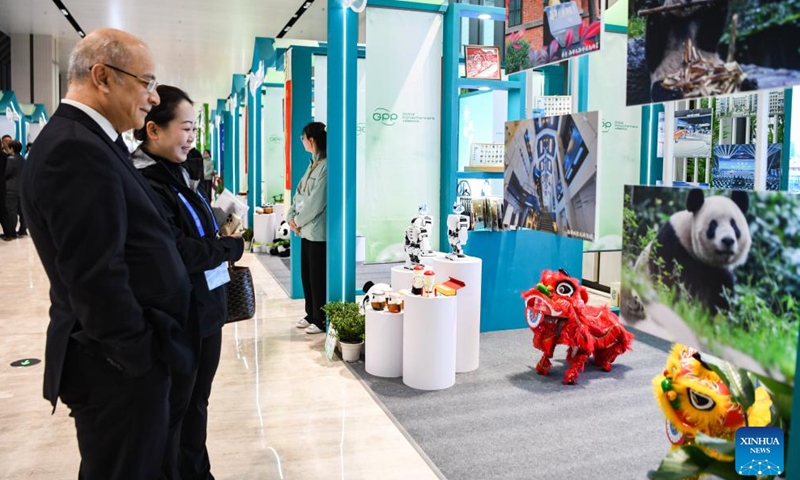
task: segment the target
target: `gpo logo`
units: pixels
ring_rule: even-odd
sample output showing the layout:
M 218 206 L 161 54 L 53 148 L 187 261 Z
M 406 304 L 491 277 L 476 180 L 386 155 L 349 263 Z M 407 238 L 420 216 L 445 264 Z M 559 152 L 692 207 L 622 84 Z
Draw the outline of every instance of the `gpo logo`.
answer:
M 357 135 L 363 135 L 365 132 L 365 124 L 363 123 L 358 123 L 356 126 L 356 131 Z
M 269 138 L 269 142 L 272 143 L 278 143 L 282 142 L 283 138 L 282 136 L 278 135 L 271 135 Z
M 384 108 L 375 108 L 374 114 L 373 112 L 372 116 L 373 120 L 387 126 L 393 126 L 396 122 L 398 118 L 398 115 Z
M 612 126 L 612 122 L 610 121 L 605 120 L 603 121 L 602 122 L 602 132 L 605 133 L 609 132 Z

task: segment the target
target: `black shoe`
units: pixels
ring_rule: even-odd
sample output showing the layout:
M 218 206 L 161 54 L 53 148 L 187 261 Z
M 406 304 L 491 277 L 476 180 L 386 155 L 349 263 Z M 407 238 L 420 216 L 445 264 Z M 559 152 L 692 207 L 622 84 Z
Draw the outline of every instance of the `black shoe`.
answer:
M 2 238 L 2 240 L 7 242 L 11 241 L 15 239 L 15 237 L 13 237 L 6 235 L 2 235 L 0 238 Z
M 18 231 L 17 234 L 17 236 L 27 236 L 27 232 L 25 231 Z

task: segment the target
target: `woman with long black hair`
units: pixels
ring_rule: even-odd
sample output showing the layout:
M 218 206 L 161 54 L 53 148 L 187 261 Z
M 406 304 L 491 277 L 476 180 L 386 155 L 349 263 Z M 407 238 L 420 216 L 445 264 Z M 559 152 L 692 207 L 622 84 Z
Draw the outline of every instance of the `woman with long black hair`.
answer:
M 162 101 L 147 114 L 144 127 L 134 133 L 136 138 L 144 143 L 133 154 L 134 164 L 147 179 L 164 206 L 177 240 L 177 245 L 189 273 L 193 289 L 190 316 L 185 332 L 193 339 L 197 358 L 196 368 L 189 376 L 173 372 L 170 394 L 170 425 L 168 443 L 163 465 L 163 474 L 169 479 L 213 479 L 206 445 L 207 409 L 212 384 L 220 359 L 222 328 L 227 317 L 226 283 L 228 262 L 240 259 L 244 249 L 243 239 L 218 236 L 219 228 L 207 199 L 196 181 L 191 180 L 184 163 L 195 141 L 196 117 L 192 102 L 186 93 L 175 87 L 160 84 L 156 89 Z
M 304 127 L 301 138 L 306 151 L 311 154 L 310 163 L 298 185 L 292 204 L 285 218 L 293 232 L 301 237 L 301 275 L 305 301 L 305 317 L 299 320 L 295 326 L 305 329 L 306 333 L 311 334 L 326 332 L 325 315 L 321 308 L 326 302 L 326 225 L 327 165 L 327 136 L 325 124 L 313 121 Z

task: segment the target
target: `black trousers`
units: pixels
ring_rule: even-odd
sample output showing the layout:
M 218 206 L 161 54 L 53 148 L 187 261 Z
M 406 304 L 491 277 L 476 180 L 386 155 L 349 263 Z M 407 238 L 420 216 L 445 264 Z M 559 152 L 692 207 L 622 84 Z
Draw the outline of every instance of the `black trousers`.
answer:
M 326 304 L 326 274 L 327 268 L 326 257 L 327 242 L 318 242 L 302 239 L 301 246 L 301 275 L 305 301 L 306 320 L 323 330 L 326 330 L 326 317 L 321 308 Z
M 7 193 L 4 181 L 0 180 L 2 183 L 2 188 L 0 188 L 0 228 L 2 228 L 2 233 L 4 237 L 12 237 L 16 236 L 16 223 L 12 226 L 8 218 L 8 213 L 6 204 L 7 198 Z
M 163 469 L 164 476 L 169 479 L 194 480 L 213 480 L 208 453 L 206 446 L 207 432 L 208 406 L 212 385 L 220 361 L 222 330 L 201 340 L 198 356 L 197 370 L 188 375 L 172 372 L 172 387 L 170 393 L 170 413 L 168 442 Z
M 81 456 L 78 480 L 91 480 L 132 479 L 151 480 L 160 478 L 160 469 L 166 445 L 169 410 L 168 397 L 170 386 L 169 368 L 159 361 L 144 375 L 134 378 L 126 378 L 103 360 L 90 354 L 78 342 L 70 341 L 67 350 L 61 384 L 60 398 L 70 409 L 76 425 L 78 444 Z
M 17 192 L 8 192 L 6 195 L 6 201 L 7 221 L 10 229 L 9 236 L 16 236 L 17 232 L 24 233 L 26 229 L 22 215 L 20 198 Z M 18 231 L 16 231 L 18 219 L 20 224 Z

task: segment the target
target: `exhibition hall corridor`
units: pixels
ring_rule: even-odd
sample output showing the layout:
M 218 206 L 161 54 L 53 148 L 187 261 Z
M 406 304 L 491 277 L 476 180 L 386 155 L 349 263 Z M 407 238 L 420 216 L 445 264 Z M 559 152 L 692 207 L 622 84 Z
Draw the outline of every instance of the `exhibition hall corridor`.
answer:
M 430 479 L 438 477 L 351 372 L 337 359 L 329 363 L 323 352 L 324 335 L 308 335 L 294 325 L 303 312 L 303 300 L 291 300 L 254 256 L 247 253 L 239 264 L 251 267 L 258 296 L 257 318 L 224 326 L 221 360 L 210 400 L 208 444 L 214 476 L 219 480 L 326 479 Z M 67 408 L 60 402 L 54 416 L 42 393 L 43 364 L 16 368 L 9 365 L 16 360 L 27 358 L 43 359 L 48 318 L 48 281 L 29 236 L 0 244 L 0 429 L 0 479 L 57 480 L 77 477 L 79 458 L 74 427 Z

